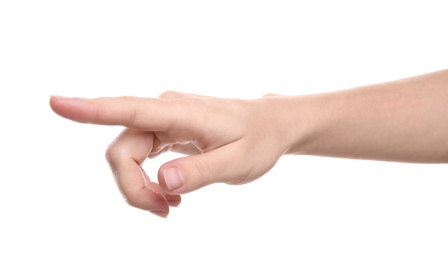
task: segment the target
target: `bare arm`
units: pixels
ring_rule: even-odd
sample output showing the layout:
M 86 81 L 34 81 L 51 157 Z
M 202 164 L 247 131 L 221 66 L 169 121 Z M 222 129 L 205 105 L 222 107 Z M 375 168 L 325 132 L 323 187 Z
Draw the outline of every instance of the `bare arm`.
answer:
M 296 100 L 297 111 L 302 111 L 295 118 L 297 132 L 293 134 L 297 137 L 288 153 L 367 159 L 425 163 L 448 163 L 448 69 L 437 72 L 395 81 L 331 93 L 292 98 Z

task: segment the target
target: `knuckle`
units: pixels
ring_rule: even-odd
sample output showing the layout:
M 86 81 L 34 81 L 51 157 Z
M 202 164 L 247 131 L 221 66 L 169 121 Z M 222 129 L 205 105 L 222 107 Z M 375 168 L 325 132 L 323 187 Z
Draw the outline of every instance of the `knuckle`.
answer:
M 279 94 L 269 93 L 262 96 L 265 97 L 276 97 L 281 96 Z
M 135 104 L 138 101 L 142 99 L 143 98 L 140 98 L 132 96 L 122 96 L 117 98 L 120 100 L 122 101 L 120 102 L 123 102 L 126 106 Z
M 114 160 L 117 158 L 122 157 L 123 151 L 117 147 L 116 141 L 115 140 L 106 148 L 105 153 L 105 157 L 109 164 L 113 164 Z
M 165 91 L 161 94 L 160 95 L 159 97 L 162 98 L 171 98 L 178 97 L 179 95 L 179 93 L 175 91 L 169 90 L 170 91 Z
M 195 112 L 197 113 L 196 115 L 196 119 L 199 126 L 205 131 L 210 120 L 210 118 L 213 118 L 216 114 L 216 108 L 214 107 L 215 103 L 211 100 L 203 98 L 196 98 L 191 100 L 190 101 L 190 107 L 193 107 Z
M 124 198 L 127 204 L 133 207 L 140 208 L 142 207 L 142 203 L 140 198 L 137 196 L 132 195 L 134 194 L 128 194 L 130 195 L 126 195 Z
M 135 125 L 137 116 L 137 108 L 136 104 L 140 103 L 143 99 L 130 96 L 122 96 L 121 99 L 129 110 L 129 112 L 126 117 L 126 118 L 123 123 L 124 126 L 128 127 L 132 127 Z
M 194 162 L 195 166 L 196 172 L 199 178 L 197 179 L 201 179 L 204 185 L 213 183 L 216 181 L 214 177 L 220 174 L 218 173 L 213 172 L 213 168 L 210 162 L 207 160 L 199 156 Z

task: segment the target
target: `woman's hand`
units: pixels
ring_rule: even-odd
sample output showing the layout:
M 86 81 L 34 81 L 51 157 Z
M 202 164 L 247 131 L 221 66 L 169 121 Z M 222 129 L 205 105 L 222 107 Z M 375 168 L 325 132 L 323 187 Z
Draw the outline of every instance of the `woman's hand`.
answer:
M 170 206 L 177 206 L 181 201 L 180 195 L 214 183 L 243 184 L 254 180 L 265 174 L 288 149 L 289 142 L 286 124 L 288 120 L 286 111 L 282 111 L 282 107 L 275 97 L 268 97 L 255 100 L 241 100 L 214 98 L 167 91 L 158 98 L 142 98 L 128 97 L 91 99 L 52 97 L 49 102 L 53 110 L 61 116 L 78 122 L 107 125 L 121 125 L 126 127 L 107 149 L 106 156 L 120 190 L 128 203 L 132 206 L 146 210 L 163 217 L 168 215 Z M 158 170 L 158 183 L 151 181 L 140 165 L 148 158 L 153 158 L 166 151 L 174 151 L 189 155 L 166 163 Z

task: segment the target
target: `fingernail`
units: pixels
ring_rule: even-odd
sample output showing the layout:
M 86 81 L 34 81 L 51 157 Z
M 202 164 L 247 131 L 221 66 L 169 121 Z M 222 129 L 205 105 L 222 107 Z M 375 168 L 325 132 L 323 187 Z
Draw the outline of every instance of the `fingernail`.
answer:
M 59 102 L 69 102 L 71 99 L 67 97 L 62 96 L 58 96 L 52 95 L 54 96 L 50 96 L 50 99 L 57 100 Z
M 161 211 L 153 210 L 149 212 L 151 212 L 151 213 L 158 216 L 163 218 L 167 218 L 168 214 L 169 213 Z
M 55 95 L 51 95 L 50 98 L 58 99 L 62 100 L 66 99 L 70 99 L 67 97 Z
M 177 167 L 170 167 L 163 170 L 163 174 L 166 185 L 169 191 L 170 190 L 174 190 L 179 188 L 183 186 L 184 185 L 184 181 L 182 176 Z

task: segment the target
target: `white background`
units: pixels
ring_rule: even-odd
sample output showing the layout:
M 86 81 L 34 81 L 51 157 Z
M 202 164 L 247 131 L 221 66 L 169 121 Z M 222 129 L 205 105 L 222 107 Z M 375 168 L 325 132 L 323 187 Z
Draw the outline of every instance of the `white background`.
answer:
M 297 95 L 331 91 L 406 77 L 448 67 L 448 18 L 444 1 L 166 1 L 39 1 L 1 0 L 0 5 L 0 117 L 2 124 L 0 139 L 0 259 L 339 259 L 448 259 L 448 165 L 423 165 L 300 156 L 283 157 L 267 175 L 252 183 L 242 186 L 212 185 L 184 196 L 182 205 L 172 210 L 166 220 L 126 205 L 116 188 L 104 157 L 104 150 L 122 128 L 78 124 L 55 116 L 48 106 L 49 95 L 93 97 L 126 95 L 155 97 L 167 89 L 224 97 L 255 98 L 267 93 Z M 176 155 L 168 154 L 144 164 L 153 179 L 159 166 Z

